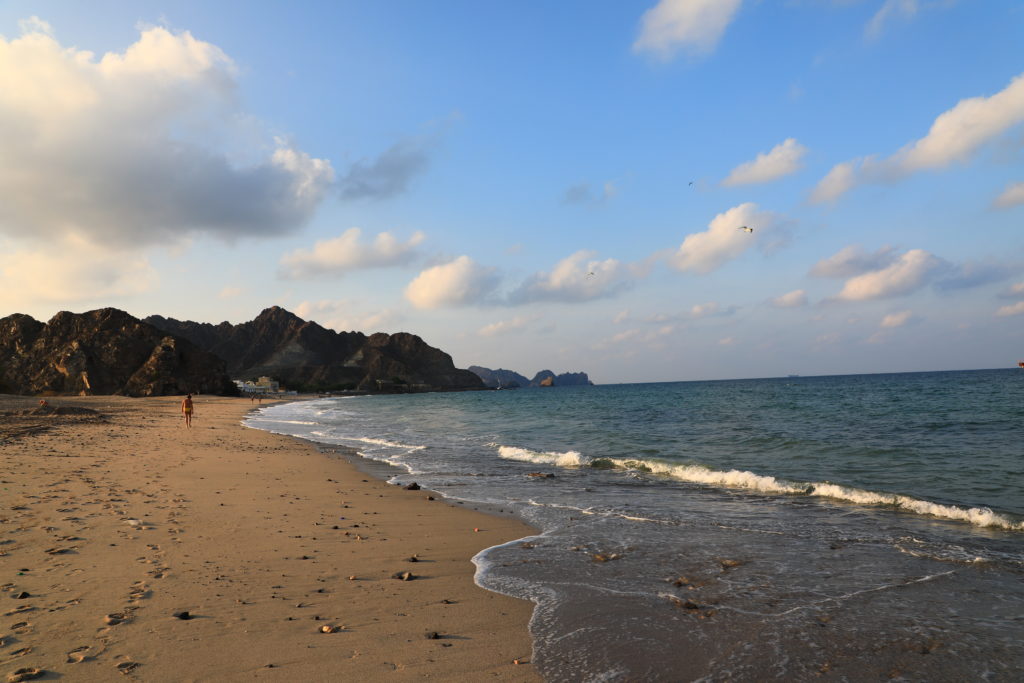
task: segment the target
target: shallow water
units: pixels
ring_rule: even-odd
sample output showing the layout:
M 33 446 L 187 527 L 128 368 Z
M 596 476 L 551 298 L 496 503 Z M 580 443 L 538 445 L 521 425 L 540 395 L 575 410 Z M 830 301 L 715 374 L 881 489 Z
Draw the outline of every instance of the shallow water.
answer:
M 909 680 L 1013 680 L 1024 670 L 1024 405 L 1024 371 L 1003 370 L 629 385 L 328 399 L 266 407 L 246 420 L 250 426 L 356 448 L 366 457 L 395 464 L 422 485 L 459 500 L 492 503 L 514 511 L 543 532 L 537 537 L 489 549 L 476 557 L 478 582 L 486 588 L 533 600 L 534 665 L 549 681 L 708 680 L 823 677 L 838 680 L 875 680 L 899 675 Z

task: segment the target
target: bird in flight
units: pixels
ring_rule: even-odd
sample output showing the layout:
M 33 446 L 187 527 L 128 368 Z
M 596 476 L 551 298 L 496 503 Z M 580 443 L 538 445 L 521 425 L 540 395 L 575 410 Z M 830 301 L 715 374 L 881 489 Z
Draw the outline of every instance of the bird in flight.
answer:
M 592 271 L 590 272 L 588 272 L 587 274 L 588 278 L 589 276 L 593 276 L 596 274 Z
M 754 229 L 746 226 L 740 226 L 738 229 L 742 230 L 748 233 L 752 233 Z

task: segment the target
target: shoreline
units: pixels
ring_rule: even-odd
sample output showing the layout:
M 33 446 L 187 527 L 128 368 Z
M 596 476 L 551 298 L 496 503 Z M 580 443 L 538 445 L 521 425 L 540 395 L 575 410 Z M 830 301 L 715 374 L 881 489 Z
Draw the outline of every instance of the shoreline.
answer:
M 352 455 L 331 458 L 310 442 L 242 425 L 252 407 L 246 399 L 197 396 L 193 430 L 181 426 L 178 397 L 128 398 L 112 396 L 52 397 L 49 404 L 98 410 L 99 415 L 10 416 L 36 406 L 37 397 L 0 396 L 7 426 L 0 432 L 0 479 L 7 495 L 0 513 L 0 561 L 6 622 L 0 630 L 0 675 L 31 667 L 76 680 L 124 680 L 123 674 L 143 680 L 303 680 L 397 678 L 540 680 L 530 664 L 532 646 L 528 627 L 534 604 L 478 587 L 472 559 L 479 551 L 537 533 L 517 518 L 471 509 L 423 489 L 414 492 L 386 483 L 356 465 Z M 186 611 L 192 619 L 173 618 L 173 613 Z M 391 578 L 409 571 L 412 581 Z

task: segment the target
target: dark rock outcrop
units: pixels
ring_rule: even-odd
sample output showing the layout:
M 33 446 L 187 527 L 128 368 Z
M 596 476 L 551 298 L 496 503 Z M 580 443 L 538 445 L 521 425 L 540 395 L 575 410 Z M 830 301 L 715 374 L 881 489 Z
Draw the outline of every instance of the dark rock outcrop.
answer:
M 306 391 L 357 390 L 365 391 L 440 390 L 480 389 L 484 386 L 477 376 L 467 370 L 456 369 L 449 354 L 427 344 L 418 336 L 407 333 L 365 335 L 359 332 L 336 332 L 311 321 L 306 321 L 282 308 L 275 306 L 263 311 L 252 321 L 235 325 L 225 322 L 215 325 L 150 316 L 144 320 L 156 327 L 189 340 L 199 347 L 224 359 L 231 377 L 248 379 L 263 375 L 272 377 L 288 388 Z
M 499 369 L 495 370 L 475 365 L 468 368 L 482 379 L 485 385 L 491 388 L 531 387 L 550 386 L 592 386 L 593 383 L 585 372 L 564 373 L 556 375 L 551 370 L 543 370 L 539 372 L 531 379 L 510 370 Z
M 525 387 L 530 385 L 530 380 L 524 376 L 511 370 L 499 369 L 493 370 L 479 366 L 469 366 L 469 370 L 479 376 L 486 386 L 490 388 L 518 388 Z
M 119 394 L 131 396 L 173 395 L 189 392 L 233 395 L 237 390 L 226 374 L 223 360 L 197 348 L 187 340 L 170 335 L 117 309 L 106 308 L 79 314 L 60 312 L 45 324 L 20 313 L 0 319 L 0 391 L 17 394 Z

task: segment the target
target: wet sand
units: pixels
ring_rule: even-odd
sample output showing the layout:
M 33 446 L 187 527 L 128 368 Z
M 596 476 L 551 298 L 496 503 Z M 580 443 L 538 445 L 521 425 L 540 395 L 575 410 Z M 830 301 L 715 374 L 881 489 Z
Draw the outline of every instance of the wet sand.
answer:
M 239 425 L 252 404 L 246 399 L 197 396 L 193 429 L 185 428 L 179 412 L 180 398 L 62 397 L 48 399 L 52 406 L 95 410 L 79 414 L 24 415 L 38 399 L 1 396 L 0 407 L 0 681 L 22 669 L 47 671 L 40 679 L 96 681 L 151 680 L 539 680 L 529 663 L 531 648 L 527 627 L 533 605 L 476 587 L 470 558 L 479 550 L 531 534 L 533 530 L 512 518 L 493 516 L 430 499 L 428 490 L 409 491 L 370 477 L 342 459 L 328 458 L 310 444 Z

